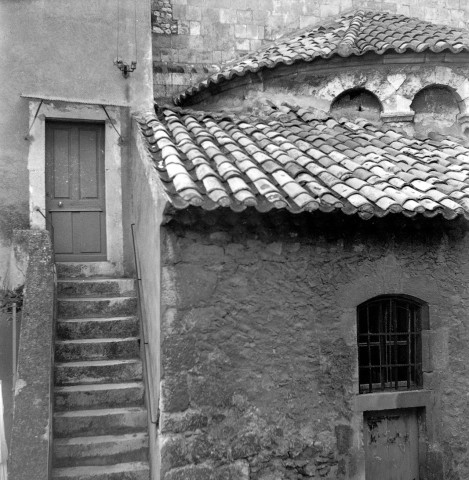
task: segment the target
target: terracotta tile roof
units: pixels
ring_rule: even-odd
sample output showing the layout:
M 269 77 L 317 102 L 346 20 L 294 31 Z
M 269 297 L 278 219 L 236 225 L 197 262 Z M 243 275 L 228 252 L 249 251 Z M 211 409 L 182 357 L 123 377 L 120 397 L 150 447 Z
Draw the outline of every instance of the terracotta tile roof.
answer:
M 440 214 L 449 220 L 461 214 L 469 219 L 469 148 L 452 139 L 441 137 L 439 141 L 411 138 L 392 130 L 383 131 L 364 120 L 355 123 L 331 118 L 318 120 L 309 111 L 296 107 L 283 105 L 273 114 L 265 118 L 245 117 L 199 112 L 171 107 L 159 109 L 158 116 L 150 114 L 139 119 L 140 126 L 170 203 L 178 210 L 193 205 L 209 210 L 226 206 L 238 212 L 252 206 L 263 212 L 274 208 L 297 212 L 321 210 L 326 212 L 340 210 L 347 214 L 357 213 L 363 218 L 401 212 L 408 217 L 420 213 L 428 217 Z
M 309 27 L 265 46 L 259 50 L 222 66 L 220 72 L 213 74 L 202 82 L 186 90 L 175 99 L 176 104 L 180 104 L 187 98 L 215 84 L 244 75 L 248 72 L 256 72 L 264 68 L 273 68 L 280 64 L 291 64 L 298 61 L 311 61 L 318 57 L 329 58 L 335 55 L 345 57 L 373 52 L 379 54 L 390 52 L 402 53 L 407 51 L 420 52 L 427 50 L 438 52 L 446 50 L 456 53 L 469 50 L 469 31 L 435 24 L 393 13 L 360 10 L 342 16 L 325 25 Z

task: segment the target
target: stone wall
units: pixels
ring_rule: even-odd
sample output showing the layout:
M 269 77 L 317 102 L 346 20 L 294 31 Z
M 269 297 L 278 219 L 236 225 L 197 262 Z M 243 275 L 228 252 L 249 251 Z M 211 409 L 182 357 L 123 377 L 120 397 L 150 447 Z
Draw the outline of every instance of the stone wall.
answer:
M 419 0 L 258 0 L 251 2 L 244 0 L 152 0 L 153 55 L 154 59 L 154 95 L 158 99 L 168 98 L 216 69 L 217 64 L 243 55 L 260 47 L 263 43 L 272 41 L 284 34 L 356 8 L 383 10 L 420 18 L 435 23 L 442 23 L 458 27 L 469 27 L 469 3 L 463 0 L 430 0 L 423 3 Z
M 370 53 L 360 57 L 339 58 L 309 62 L 299 62 L 292 65 L 282 65 L 263 71 L 261 76 L 251 73 L 219 83 L 216 88 L 202 90 L 185 101 L 186 105 L 195 105 L 195 109 L 223 111 L 261 115 L 272 112 L 272 105 L 276 109 L 283 103 L 310 108 L 327 117 L 334 104 L 341 108 L 335 108 L 333 114 L 340 118 L 344 116 L 352 120 L 358 117 L 365 117 L 376 123 L 386 122 L 395 127 L 403 127 L 408 134 L 434 132 L 461 135 L 469 119 L 464 115 L 469 106 L 469 55 L 444 53 L 436 54 L 425 54 L 411 53 L 378 55 Z M 358 88 L 372 94 L 377 100 L 374 111 L 369 109 L 370 105 L 364 102 L 360 112 L 348 96 L 343 97 L 343 93 Z M 335 102 L 341 97 L 348 102 Z
M 163 480 L 195 479 L 272 480 L 322 478 L 362 479 L 364 465 L 361 434 L 362 414 L 353 410 L 357 391 L 356 305 L 379 294 L 409 294 L 429 303 L 431 368 L 425 373 L 424 388 L 435 391 L 436 401 L 432 419 L 427 411 L 427 429 L 437 432 L 421 453 L 425 469 L 421 480 L 468 479 L 469 461 L 465 452 L 469 443 L 469 420 L 466 396 L 468 388 L 469 332 L 466 320 L 469 298 L 466 281 L 469 270 L 469 235 L 467 222 L 460 220 L 449 222 L 438 219 L 408 219 L 399 215 L 367 221 L 335 214 L 295 215 L 270 213 L 215 211 L 204 215 L 194 209 L 181 212 L 162 231 L 162 300 L 161 351 L 162 365 L 160 438 Z

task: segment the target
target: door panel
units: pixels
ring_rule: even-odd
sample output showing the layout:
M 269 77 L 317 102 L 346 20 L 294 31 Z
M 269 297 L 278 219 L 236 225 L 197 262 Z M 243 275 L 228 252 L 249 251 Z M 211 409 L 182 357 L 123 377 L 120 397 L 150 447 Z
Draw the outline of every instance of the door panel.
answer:
M 54 163 L 54 180 L 52 194 L 55 198 L 67 199 L 71 198 L 70 183 L 71 178 L 70 153 L 70 131 L 67 129 L 55 129 L 53 132 L 53 149 L 54 149 L 52 158 Z
M 80 214 L 76 214 L 76 226 L 80 234 L 80 248 L 83 253 L 92 254 L 100 253 L 101 247 L 101 226 L 102 222 L 101 220 L 102 212 L 81 212 Z
M 99 195 L 99 159 L 96 147 L 98 139 L 97 138 L 97 132 L 92 130 L 80 130 L 79 145 L 80 167 L 80 176 L 79 199 L 97 199 Z
M 54 245 L 55 251 L 65 254 L 73 254 L 73 238 L 72 233 L 73 229 L 72 222 L 72 212 L 52 212 L 50 216 L 54 232 Z
M 393 410 L 377 412 L 369 412 L 365 413 L 364 431 L 366 480 L 419 480 L 418 439 L 418 424 L 417 413 L 415 409 L 406 409 L 404 410 Z
M 101 261 L 106 259 L 104 152 L 104 128 L 102 124 L 93 123 L 59 122 L 46 122 L 46 203 L 48 218 L 53 227 L 54 246 L 57 261 Z

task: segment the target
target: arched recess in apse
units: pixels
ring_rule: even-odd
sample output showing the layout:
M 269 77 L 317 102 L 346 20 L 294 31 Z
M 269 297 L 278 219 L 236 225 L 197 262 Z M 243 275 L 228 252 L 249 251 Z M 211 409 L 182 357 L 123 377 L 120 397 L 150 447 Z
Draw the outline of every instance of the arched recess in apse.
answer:
M 373 122 L 380 122 L 380 115 L 383 109 L 380 101 L 376 95 L 364 88 L 353 88 L 345 91 L 338 95 L 332 102 L 330 112 L 337 117 L 344 117 L 350 120 L 354 120 L 358 118 L 364 118 Z
M 457 93 L 450 87 L 443 85 L 429 85 L 417 92 L 413 100 L 410 108 L 415 112 L 414 121 L 415 133 L 423 135 L 427 135 L 431 132 L 460 136 L 462 132 L 459 124 L 457 118 L 460 111 L 458 97 Z

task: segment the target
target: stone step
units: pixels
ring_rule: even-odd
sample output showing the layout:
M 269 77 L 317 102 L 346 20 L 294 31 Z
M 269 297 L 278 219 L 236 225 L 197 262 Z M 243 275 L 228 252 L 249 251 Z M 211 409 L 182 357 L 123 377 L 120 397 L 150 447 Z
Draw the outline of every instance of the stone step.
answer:
M 111 435 L 143 431 L 147 426 L 147 413 L 145 408 L 141 407 L 131 407 L 129 408 L 114 408 L 90 410 L 85 410 L 65 412 L 58 412 L 54 414 L 54 438 L 73 437 L 78 436 L 82 437 L 86 436 Z
M 59 279 L 57 282 L 57 295 L 66 297 L 79 296 L 92 296 L 96 297 L 101 295 L 106 296 L 135 296 L 135 280 L 127 278 L 103 278 L 91 277 L 89 278 L 79 278 Z
M 109 278 L 112 277 L 119 278 L 120 274 L 116 270 L 115 266 L 109 262 L 86 262 L 82 263 L 76 262 L 56 262 L 56 268 L 58 279 L 67 278 L 105 277 Z
M 84 297 L 59 297 L 57 301 L 57 316 L 60 318 L 74 318 L 97 317 L 114 317 L 135 315 L 137 310 L 137 299 L 134 297 Z
M 58 319 L 57 324 L 57 338 L 66 339 L 105 338 L 114 338 L 118 337 L 122 338 L 135 337 L 139 336 L 139 323 L 137 317 L 132 316 L 126 317 L 94 318 L 70 319 Z
M 55 411 L 66 411 L 82 409 L 121 407 L 126 407 L 143 405 L 144 399 L 144 386 L 142 382 L 133 382 L 129 383 L 114 383 L 90 385 L 79 385 L 56 387 L 54 397 L 54 405 Z
M 55 480 L 149 480 L 150 476 L 149 466 L 147 462 L 133 462 L 129 463 L 121 463 L 113 465 L 97 466 L 85 466 L 53 469 L 51 477 Z
M 127 359 L 139 357 L 140 351 L 139 339 L 134 336 L 129 338 L 86 339 L 74 340 L 56 340 L 55 345 L 55 360 L 59 362 L 64 362 L 82 360 L 96 360 Z
M 65 385 L 88 384 L 115 383 L 119 383 L 140 380 L 142 379 L 142 364 L 140 360 L 136 359 L 125 359 L 121 360 L 80 361 L 73 362 L 55 363 L 55 386 Z
M 66 467 L 112 465 L 117 463 L 140 462 L 144 462 L 148 461 L 148 434 L 141 432 L 118 435 L 95 436 L 66 438 L 58 438 L 54 439 L 53 455 L 53 462 L 54 468 L 61 468 Z

